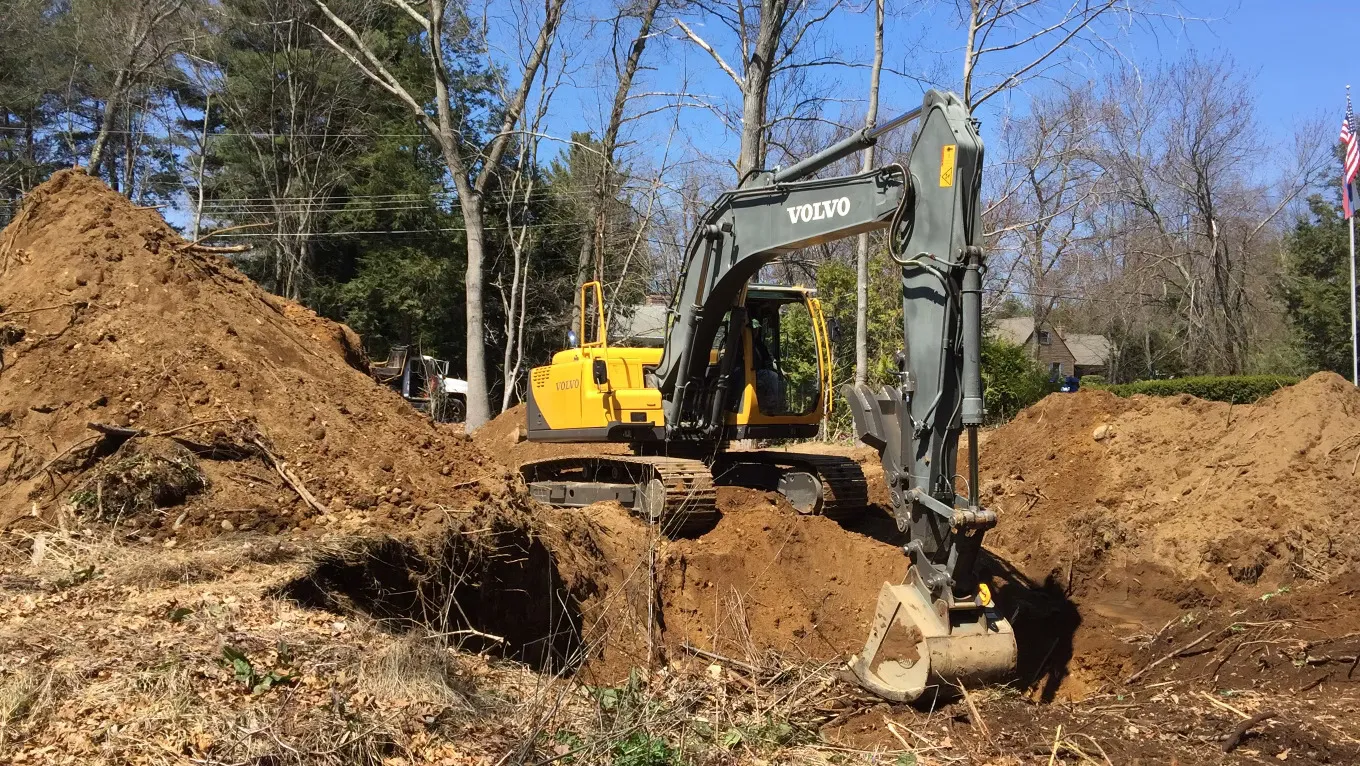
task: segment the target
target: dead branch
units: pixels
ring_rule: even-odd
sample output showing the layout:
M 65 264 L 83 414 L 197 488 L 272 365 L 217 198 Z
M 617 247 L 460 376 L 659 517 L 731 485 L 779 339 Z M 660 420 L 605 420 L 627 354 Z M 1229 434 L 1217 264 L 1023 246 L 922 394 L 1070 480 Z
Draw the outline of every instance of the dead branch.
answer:
M 1328 670 L 1313 680 L 1299 687 L 1295 690 L 1295 694 L 1299 694 L 1310 690 L 1317 687 L 1330 678 L 1332 671 Z
M 228 246 L 213 246 L 190 244 L 180 248 L 181 253 L 189 251 L 222 254 L 236 253 L 245 252 L 251 250 L 255 246 L 247 244 Z
M 1222 746 L 1223 751 L 1228 754 L 1238 747 L 1249 730 L 1259 724 L 1276 716 L 1275 711 L 1262 711 L 1241 722 L 1226 739 Z
M 1181 647 L 1176 649 L 1151 663 L 1139 671 L 1124 680 L 1125 685 L 1135 682 L 1147 673 L 1164 662 L 1180 655 L 1184 652 L 1193 648 L 1219 631 L 1209 631 L 1193 641 Z
M 753 665 L 696 647 L 686 641 L 681 647 L 684 651 L 701 658 L 731 666 L 753 676 L 760 676 L 760 671 Z
M 981 732 L 986 740 L 990 743 L 994 743 L 989 729 L 981 715 L 979 710 L 975 702 L 960 679 L 957 685 L 961 692 L 965 702 L 970 712 L 970 717 L 976 726 Z
M 67 307 L 82 307 L 89 304 L 83 300 L 64 303 L 27 309 L 7 311 L 0 314 L 0 318 L 30 314 Z
M 1242 645 L 1245 641 L 1245 637 L 1234 643 L 1223 655 L 1216 660 L 1208 674 L 1211 678 L 1216 679 L 1221 668 L 1236 652 Z
M 258 437 L 250 439 L 252 444 L 257 447 L 283 479 L 306 504 L 318 512 L 324 514 L 328 513 L 329 509 L 322 505 L 306 488 L 302 481 L 287 468 L 286 464 L 271 452 Z
M 205 249 L 199 244 L 210 238 L 224 234 L 228 232 L 254 228 L 260 228 L 275 225 L 273 221 L 237 225 L 215 230 L 204 235 L 190 242 L 185 243 L 177 247 L 177 250 L 182 251 L 193 249 Z M 248 249 L 248 246 L 237 246 L 242 248 Z
M 154 432 L 150 432 L 140 429 L 123 427 L 93 422 L 88 422 L 86 427 L 102 434 L 128 439 L 142 437 L 165 437 L 192 428 L 200 426 L 226 422 L 236 422 L 231 418 L 216 418 L 207 420 L 196 421 L 172 428 Z
M 78 441 L 58 454 L 41 467 L 34 474 L 45 472 L 49 471 L 58 461 L 80 449 L 97 441 L 101 437 L 95 436 Z

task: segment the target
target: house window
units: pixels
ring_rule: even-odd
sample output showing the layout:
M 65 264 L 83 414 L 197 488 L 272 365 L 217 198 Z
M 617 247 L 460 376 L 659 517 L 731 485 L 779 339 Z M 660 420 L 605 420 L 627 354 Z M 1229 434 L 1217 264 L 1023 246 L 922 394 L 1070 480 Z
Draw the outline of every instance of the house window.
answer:
M 1051 335 L 1049 331 L 1045 330 L 1040 330 L 1037 332 L 1038 342 L 1041 345 L 1051 345 Z
M 1049 370 L 1050 376 L 1050 382 L 1055 382 L 1059 380 L 1063 377 L 1062 362 L 1051 362 Z

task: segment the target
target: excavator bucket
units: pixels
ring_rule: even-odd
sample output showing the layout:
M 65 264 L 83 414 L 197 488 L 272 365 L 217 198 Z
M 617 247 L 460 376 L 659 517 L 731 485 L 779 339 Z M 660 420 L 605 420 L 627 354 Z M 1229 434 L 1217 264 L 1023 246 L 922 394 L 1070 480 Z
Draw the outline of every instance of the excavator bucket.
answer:
M 899 702 L 913 702 L 929 691 L 948 691 L 950 687 L 973 687 L 1001 680 L 1014 670 L 1018 654 L 1011 625 L 995 611 L 985 586 L 973 601 L 930 602 L 913 566 L 906 584 L 884 583 L 879 596 L 875 618 L 863 652 L 850 660 L 850 670 L 863 687 L 886 699 Z

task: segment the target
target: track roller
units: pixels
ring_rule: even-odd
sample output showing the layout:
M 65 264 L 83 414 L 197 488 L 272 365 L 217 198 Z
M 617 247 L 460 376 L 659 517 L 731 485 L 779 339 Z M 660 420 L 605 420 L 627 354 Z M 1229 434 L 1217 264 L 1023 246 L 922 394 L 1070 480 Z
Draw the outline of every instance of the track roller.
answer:
M 602 501 L 616 501 L 650 523 L 659 524 L 664 534 L 675 536 L 691 534 L 711 528 L 719 517 L 711 473 L 704 462 L 670 457 L 585 456 L 548 459 L 524 463 L 519 470 L 533 498 L 556 507 L 583 507 Z

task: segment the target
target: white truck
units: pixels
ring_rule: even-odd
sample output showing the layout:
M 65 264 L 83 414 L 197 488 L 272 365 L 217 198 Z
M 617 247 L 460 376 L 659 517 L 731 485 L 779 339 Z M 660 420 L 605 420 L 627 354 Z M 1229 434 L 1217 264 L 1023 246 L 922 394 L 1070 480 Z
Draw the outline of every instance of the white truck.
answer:
M 394 389 L 416 409 L 429 415 L 438 422 L 463 422 L 466 410 L 467 381 L 448 376 L 448 361 L 420 354 L 409 346 L 393 346 L 385 363 L 370 366 L 370 373 L 377 381 Z

